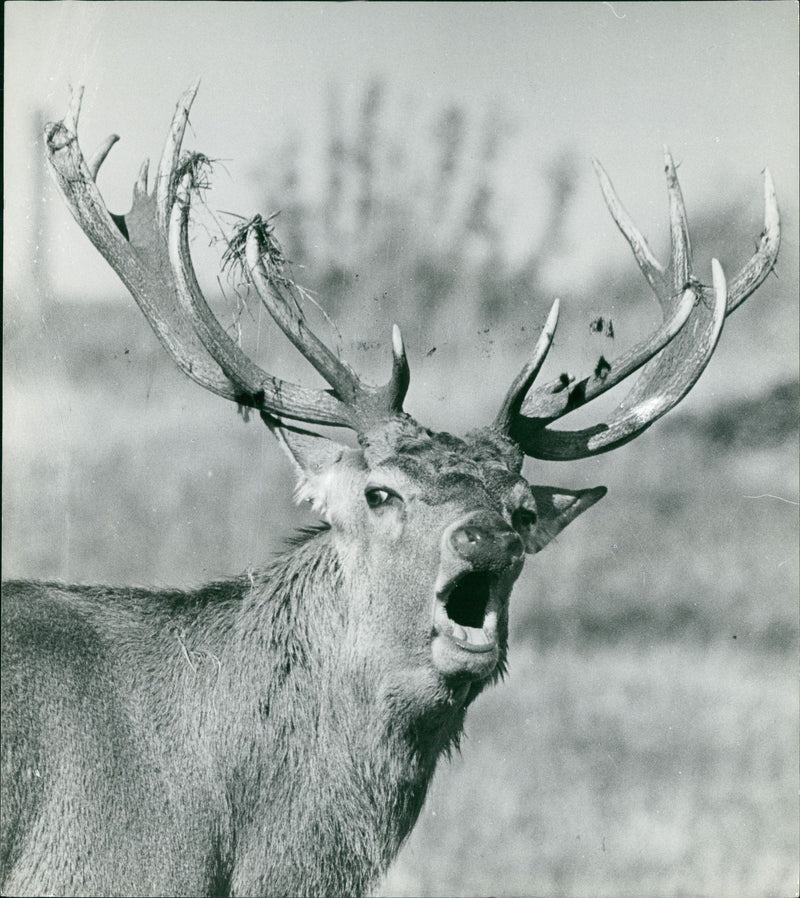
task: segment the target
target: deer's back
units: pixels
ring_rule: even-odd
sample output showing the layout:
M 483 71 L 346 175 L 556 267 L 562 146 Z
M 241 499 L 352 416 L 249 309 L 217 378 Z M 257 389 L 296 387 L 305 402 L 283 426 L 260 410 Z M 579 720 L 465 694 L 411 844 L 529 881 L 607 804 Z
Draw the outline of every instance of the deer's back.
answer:
M 107 894 L 110 887 L 117 894 L 204 892 L 216 874 L 218 844 L 212 820 L 200 821 L 187 806 L 176 773 L 183 747 L 163 751 L 167 740 L 157 738 L 158 721 L 149 693 L 135 685 L 142 678 L 155 679 L 155 692 L 168 686 L 158 683 L 159 669 L 146 670 L 148 655 L 136 649 L 160 628 L 156 617 L 149 623 L 136 600 L 117 591 L 24 582 L 5 584 L 3 593 L 2 762 L 2 887 L 5 894 Z M 184 786 L 191 792 L 201 774 L 194 768 L 186 770 Z

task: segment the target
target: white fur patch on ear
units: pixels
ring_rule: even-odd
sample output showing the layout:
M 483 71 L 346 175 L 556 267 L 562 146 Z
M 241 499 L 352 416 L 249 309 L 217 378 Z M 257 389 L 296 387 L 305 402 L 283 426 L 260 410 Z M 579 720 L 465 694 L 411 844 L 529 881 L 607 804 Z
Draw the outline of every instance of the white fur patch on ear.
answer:
M 268 424 L 269 428 L 292 463 L 297 479 L 295 494 L 295 502 L 310 502 L 315 511 L 325 516 L 327 505 L 326 499 L 325 476 L 345 452 L 345 447 L 320 435 L 297 429 Z
M 321 502 L 316 480 L 313 485 L 303 473 L 299 477 L 294 490 L 294 499 L 297 505 L 307 502 L 311 505 L 313 509 L 319 513 L 323 513 L 323 503 Z
M 355 472 L 364 468 L 361 453 L 320 435 L 294 428 L 268 425 L 291 460 L 297 476 L 295 499 L 298 503 L 309 502 L 314 510 L 331 523 L 344 517 L 346 500 L 351 493 L 349 479 Z
M 330 524 L 344 525 L 352 514 L 353 496 L 357 496 L 362 502 L 363 480 L 363 464 L 357 450 L 345 449 L 336 464 L 324 469 L 318 474 L 306 475 L 298 484 L 295 496 L 300 501 L 309 501 L 313 509 L 318 513 Z
M 536 503 L 538 516 L 537 524 L 526 550 L 534 553 L 540 551 L 559 533 L 579 515 L 600 500 L 608 491 L 602 486 L 584 490 L 572 491 L 547 486 L 531 486 L 532 492 Z

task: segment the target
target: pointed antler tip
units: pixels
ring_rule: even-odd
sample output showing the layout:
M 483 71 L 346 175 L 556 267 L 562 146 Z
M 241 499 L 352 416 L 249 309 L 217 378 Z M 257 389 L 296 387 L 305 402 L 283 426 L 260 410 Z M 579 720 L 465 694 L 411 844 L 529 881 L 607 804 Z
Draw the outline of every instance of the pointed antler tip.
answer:
M 78 85 L 75 87 L 69 86 L 70 97 L 68 109 L 64 122 L 67 127 L 76 132 L 79 119 L 84 92 L 84 85 Z
M 764 197 L 765 211 L 764 215 L 766 232 L 778 232 L 780 225 L 780 219 L 775 188 L 773 180 L 769 168 L 764 168 Z
M 604 196 L 608 196 L 610 191 L 613 192 L 608 176 L 602 164 L 598 158 L 593 156 L 591 162 L 603 192 Z
M 405 350 L 402 335 L 399 327 L 397 324 L 393 324 L 392 329 L 392 348 L 393 354 L 396 359 L 402 359 L 405 355 Z
M 727 312 L 728 298 L 728 291 L 726 278 L 722 266 L 716 258 L 712 258 L 711 262 L 712 268 L 712 276 L 715 299 L 713 322 L 708 334 L 708 341 L 709 347 L 708 356 L 709 360 L 719 340 Z M 698 373 L 698 377 L 703 368 Z
M 102 165 L 111 149 L 120 139 L 119 135 L 115 134 L 110 134 L 103 142 L 97 150 L 92 158 L 88 163 L 88 166 L 92 179 L 96 180 L 97 176 Z
M 718 327 L 720 330 L 726 314 L 728 294 L 727 281 L 722 267 L 720 263 L 716 258 L 712 258 L 711 262 L 712 272 L 712 280 L 715 297 L 715 319 L 719 319 Z
M 713 282 L 715 289 L 719 289 L 720 287 L 724 290 L 726 286 L 726 281 L 723 269 L 720 263 L 715 257 L 711 261 Z
M 149 158 L 145 158 L 140 167 L 134 187 L 135 192 L 140 193 L 146 193 L 148 184 L 149 168 L 150 161 Z
M 178 105 L 181 106 L 191 107 L 192 104 L 196 96 L 200 86 L 200 78 L 198 77 L 183 93 L 179 98 Z
M 399 326 L 395 323 L 392 327 L 392 345 L 393 361 L 391 378 L 384 390 L 387 401 L 387 408 L 393 414 L 401 413 L 403 409 L 403 402 L 407 393 L 410 382 L 410 370 Z
M 558 321 L 560 310 L 560 298 L 555 298 L 548 315 L 545 326 L 545 330 L 551 333 L 555 331 Z

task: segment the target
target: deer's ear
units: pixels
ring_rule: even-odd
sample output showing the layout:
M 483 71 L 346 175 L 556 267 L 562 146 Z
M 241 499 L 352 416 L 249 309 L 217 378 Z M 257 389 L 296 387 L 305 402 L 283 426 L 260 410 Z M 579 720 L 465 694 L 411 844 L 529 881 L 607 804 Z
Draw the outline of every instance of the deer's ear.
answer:
M 338 518 L 336 496 L 341 497 L 342 490 L 333 490 L 335 476 L 341 476 L 342 470 L 338 475 L 334 475 L 334 466 L 341 462 L 344 456 L 359 456 L 356 451 L 320 435 L 292 427 L 280 426 L 265 419 L 267 425 L 292 462 L 297 478 L 296 498 L 298 502 L 308 501 L 316 511 L 332 523 L 334 518 Z
M 526 550 L 532 554 L 542 550 L 554 537 L 579 515 L 600 500 L 608 490 L 602 486 L 584 490 L 572 491 L 546 486 L 531 486 L 537 509 L 537 522 L 526 540 Z
M 291 461 L 299 480 L 317 477 L 339 460 L 345 450 L 344 446 L 323 436 L 298 429 L 268 424 L 269 428 Z

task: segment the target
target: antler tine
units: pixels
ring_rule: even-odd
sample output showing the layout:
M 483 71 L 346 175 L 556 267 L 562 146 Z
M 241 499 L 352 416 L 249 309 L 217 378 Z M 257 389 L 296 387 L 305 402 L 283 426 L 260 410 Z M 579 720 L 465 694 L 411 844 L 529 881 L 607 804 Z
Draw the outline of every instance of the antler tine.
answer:
M 148 191 L 149 159 L 145 159 L 141 165 L 133 191 L 134 198 L 141 194 L 146 194 Z
M 394 324 L 392 330 L 392 351 L 393 361 L 390 379 L 383 391 L 387 408 L 394 413 L 400 413 L 410 384 L 410 369 L 401 332 L 398 325 Z
M 607 174 L 598 160 L 592 159 L 605 201 L 615 223 L 629 244 L 639 267 L 660 302 L 664 317 L 664 324 L 650 336 L 617 359 L 599 368 L 595 374 L 565 383 L 561 378 L 542 385 L 529 395 L 524 404 L 525 415 L 542 420 L 542 426 L 576 409 L 620 383 L 664 349 L 677 335 L 691 314 L 700 288 L 694 285 L 688 291 L 689 276 L 685 275 L 676 293 L 671 288 L 672 279 L 664 265 L 658 260 L 647 242 L 623 206 Z M 669 151 L 665 149 L 665 165 L 670 203 L 670 219 L 673 249 L 673 262 L 683 271 L 687 271 L 690 264 L 690 247 L 686 214 L 681 192 Z
M 265 307 L 285 335 L 333 389 L 334 395 L 347 407 L 352 427 L 362 432 L 372 425 L 402 411 L 402 405 L 410 380 L 409 368 L 399 328 L 395 324 L 392 336 L 393 365 L 390 380 L 385 386 L 376 388 L 362 382 L 350 366 L 338 357 L 314 334 L 303 318 L 293 283 L 282 274 L 274 274 L 265 261 L 269 254 L 265 245 L 268 234 L 265 223 L 260 220 L 247 226 L 246 247 L 247 270 L 256 291 Z
M 644 365 L 667 346 L 678 335 L 690 316 L 698 299 L 694 290 L 690 288 L 683 292 L 681 300 L 673 315 L 653 333 L 613 361 L 604 365 L 599 364 L 593 374 L 574 381 L 570 380 L 556 379 L 540 387 L 520 405 L 525 415 L 547 423 L 573 411 L 616 386 Z
M 692 276 L 692 254 L 686 209 L 675 166 L 669 148 L 664 146 L 665 168 L 669 202 L 670 221 L 671 255 L 670 270 L 672 274 L 671 290 L 659 296 L 665 315 L 674 302 L 674 297 L 680 294 Z
M 349 366 L 334 355 L 316 336 L 308 327 L 299 311 L 299 306 L 294 297 L 286 298 L 275 278 L 269 276 L 264 260 L 263 232 L 260 223 L 248 227 L 246 238 L 246 253 L 247 267 L 254 286 L 262 302 L 285 335 L 331 386 L 342 401 L 351 402 L 355 400 L 361 387 L 358 378 Z
M 769 168 L 764 168 L 764 227 L 760 236 L 756 252 L 730 283 L 727 314 L 733 311 L 759 287 L 774 268 L 777 260 L 781 239 L 780 218 L 775 189 Z
M 105 140 L 97 150 L 88 164 L 88 168 L 92 179 L 96 181 L 99 170 L 106 158 L 108 154 L 116 142 L 120 140 L 119 135 L 111 134 Z
M 656 391 L 663 390 L 683 397 L 699 378 L 710 358 L 697 351 L 697 346 L 703 346 L 715 329 L 716 283 L 710 287 L 703 285 L 694 277 L 685 209 L 674 165 L 669 150 L 665 148 L 666 171 L 670 196 L 670 209 L 672 248 L 670 267 L 674 289 L 658 295 L 665 317 L 674 305 L 676 293 L 690 284 L 699 297 L 687 325 L 669 347 L 647 365 L 629 393 L 621 402 L 622 410 L 635 407 Z M 776 261 L 780 238 L 779 216 L 773 186 L 765 178 L 765 225 L 759 249 L 735 279 L 728 293 L 726 315 L 743 302 L 764 280 Z M 731 295 L 731 289 L 738 293 Z
M 513 430 L 514 422 L 519 414 L 529 389 L 537 376 L 546 358 L 552 344 L 557 326 L 560 306 L 560 301 L 555 299 L 536 344 L 532 358 L 522 369 L 512 383 L 504 399 L 493 425 L 495 429 L 507 436 L 513 437 Z
M 166 139 L 157 171 L 155 188 L 156 194 L 156 213 L 158 224 L 161 230 L 166 231 L 178 184 L 176 176 L 179 165 L 180 154 L 190 111 L 199 88 L 199 78 L 179 97 Z
M 81 106 L 82 88 L 74 92 L 64 121 L 46 126 L 45 133 L 48 161 L 57 185 L 78 224 L 128 288 L 162 344 L 185 373 L 203 387 L 227 399 L 270 413 L 314 423 L 353 427 L 353 415 L 347 407 L 327 391 L 309 390 L 269 375 L 252 362 L 216 320 L 199 288 L 189 254 L 188 223 L 191 193 L 198 188 L 192 173 L 192 158 L 179 165 L 181 145 L 191 105 L 197 90 L 196 84 L 179 99 L 160 164 L 154 194 L 147 193 L 147 162 L 142 165 L 135 185 L 132 209 L 125 217 L 110 214 L 96 186 L 96 175 L 117 138 L 115 134 L 106 139 L 88 165 L 78 145 L 77 125 Z
M 190 170 L 183 174 L 175 193 L 175 198 L 168 225 L 168 244 L 171 269 L 174 275 L 176 291 L 181 306 L 202 344 L 217 363 L 236 391 L 236 402 L 272 414 L 277 414 L 313 423 L 326 423 L 350 426 L 350 419 L 347 409 L 326 392 L 311 390 L 277 378 L 264 371 L 249 358 L 221 325 L 206 301 L 197 280 L 190 254 L 188 229 L 191 195 L 196 186 Z
M 775 264 L 780 241 L 780 223 L 774 188 L 769 172 L 765 171 L 765 224 L 756 253 L 733 281 L 729 295 L 719 262 L 712 260 L 713 288 L 705 287 L 694 278 L 690 238 L 685 207 L 674 164 L 669 150 L 665 148 L 665 165 L 670 209 L 671 257 L 668 269 L 662 266 L 622 206 L 605 171 L 595 162 L 601 188 L 613 219 L 631 247 L 638 265 L 660 302 L 665 323 L 648 338 L 611 363 L 600 364 L 593 375 L 574 382 L 563 378 L 538 387 L 528 396 L 506 429 L 528 456 L 561 461 L 606 452 L 636 436 L 687 395 L 709 361 L 718 340 L 724 318 L 758 287 Z M 643 372 L 608 420 L 582 431 L 556 431 L 547 426 L 624 380 L 640 367 Z
M 521 415 L 516 419 L 511 436 L 520 446 L 525 454 L 545 460 L 572 460 L 602 453 L 618 447 L 634 438 L 681 401 L 690 390 L 697 377 L 674 380 L 632 405 L 621 403 L 606 422 L 578 431 L 544 430 L 542 420 Z M 713 312 L 713 327 L 709 328 L 695 346 L 700 372 L 706 366 L 718 342 L 725 316 L 727 293 L 724 273 L 715 258 L 712 263 L 716 301 Z
M 606 205 L 620 231 L 626 239 L 643 274 L 653 290 L 657 295 L 663 289 L 665 269 L 655 256 L 647 241 L 636 226 L 620 201 L 611 181 L 598 159 L 593 158 L 592 163 L 596 173 Z

